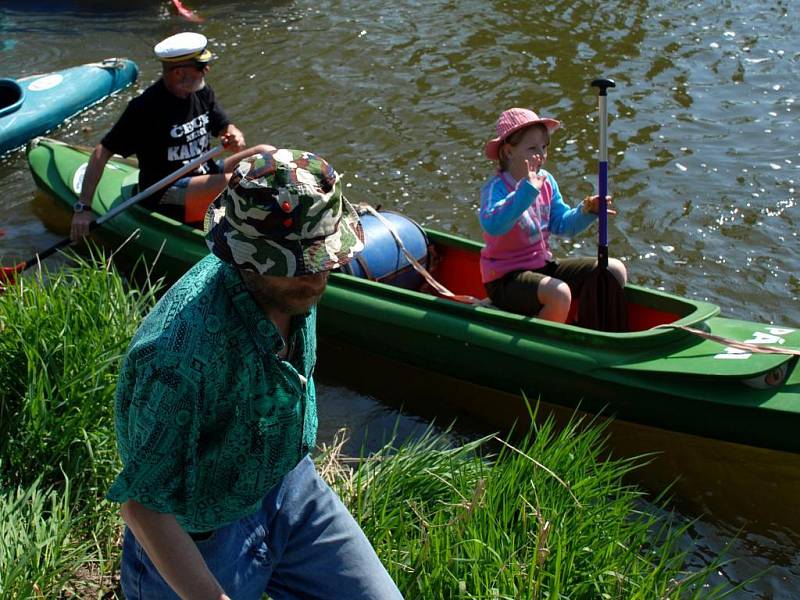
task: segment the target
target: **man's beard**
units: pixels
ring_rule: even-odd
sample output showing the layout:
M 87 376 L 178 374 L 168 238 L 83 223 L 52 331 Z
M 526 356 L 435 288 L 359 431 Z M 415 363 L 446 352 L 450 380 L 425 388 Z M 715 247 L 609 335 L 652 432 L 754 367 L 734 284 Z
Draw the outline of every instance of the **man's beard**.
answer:
M 205 87 L 205 78 L 203 77 L 197 78 L 185 76 L 179 80 L 179 84 L 186 92 L 190 93 L 194 93 L 199 91 Z
M 199 91 L 203 89 L 205 86 L 205 80 L 203 79 L 199 79 L 201 80 L 195 82 L 189 89 L 190 93 L 194 93 Z
M 325 289 L 327 281 L 327 273 L 309 277 L 298 277 L 294 278 L 280 277 L 266 277 L 252 271 L 240 270 L 244 284 L 258 305 L 264 310 L 273 310 L 290 315 L 304 314 L 314 305 L 318 302 Z

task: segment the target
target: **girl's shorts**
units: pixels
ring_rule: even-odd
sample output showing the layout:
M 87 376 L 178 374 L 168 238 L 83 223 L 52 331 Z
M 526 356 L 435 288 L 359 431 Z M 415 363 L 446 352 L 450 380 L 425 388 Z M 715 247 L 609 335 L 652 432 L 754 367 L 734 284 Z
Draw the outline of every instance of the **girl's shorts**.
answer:
M 549 262 L 538 270 L 523 270 L 513 271 L 500 278 L 484 284 L 493 305 L 504 310 L 528 316 L 535 316 L 539 313 L 543 306 L 538 298 L 538 288 L 542 280 L 546 277 L 550 277 L 563 281 L 568 284 L 573 298 L 578 297 L 585 282 L 594 269 L 597 262 L 596 258 L 584 257 L 578 257 Z

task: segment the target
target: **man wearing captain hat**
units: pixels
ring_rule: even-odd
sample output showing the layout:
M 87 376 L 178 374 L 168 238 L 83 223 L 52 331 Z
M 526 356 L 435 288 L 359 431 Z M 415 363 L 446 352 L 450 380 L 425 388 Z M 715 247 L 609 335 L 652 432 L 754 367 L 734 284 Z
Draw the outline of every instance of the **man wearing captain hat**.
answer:
M 165 190 L 157 191 L 144 201 L 146 205 L 181 221 L 200 225 L 209 203 L 224 189 L 235 166 L 245 157 L 272 150 L 273 146 L 263 145 L 246 148 L 243 134 L 230 120 L 217 101 L 213 90 L 205 81 L 212 57 L 204 34 L 184 32 L 169 37 L 156 44 L 154 51 L 162 66 L 162 76 L 139 96 L 131 100 L 121 117 L 95 148 L 87 167 L 71 227 L 72 238 L 76 241 L 86 235 L 94 216 L 91 210 L 92 200 L 106 163 L 114 153 L 124 156 L 136 155 L 139 161 L 139 189 L 145 189 L 211 149 L 211 136 L 218 136 L 225 148 L 234 153 L 223 160 L 210 160 Z

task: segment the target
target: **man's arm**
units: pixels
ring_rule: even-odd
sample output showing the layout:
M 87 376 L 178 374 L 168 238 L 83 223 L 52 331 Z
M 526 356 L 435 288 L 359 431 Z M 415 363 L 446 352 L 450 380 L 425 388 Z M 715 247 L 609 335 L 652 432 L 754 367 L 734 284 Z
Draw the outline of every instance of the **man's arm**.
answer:
M 120 506 L 122 517 L 164 579 L 181 598 L 187 599 L 230 600 L 209 569 L 193 540 L 182 528 L 173 515 L 155 512 L 143 506 L 134 500 L 130 499 Z
M 71 223 L 71 239 L 75 243 L 88 234 L 90 224 L 95 217 L 91 209 L 92 198 L 104 171 L 105 166 L 112 155 L 111 151 L 98 143 L 91 155 L 84 176 L 79 201 L 86 206 L 86 210 L 74 214 Z

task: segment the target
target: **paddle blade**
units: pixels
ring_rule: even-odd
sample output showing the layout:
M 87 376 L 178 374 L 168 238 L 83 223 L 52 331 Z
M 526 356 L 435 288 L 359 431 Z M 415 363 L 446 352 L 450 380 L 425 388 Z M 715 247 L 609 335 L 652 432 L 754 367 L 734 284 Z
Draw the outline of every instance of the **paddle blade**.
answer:
M 577 324 L 582 327 L 600 331 L 615 332 L 627 332 L 627 306 L 624 289 L 613 274 L 605 268 L 598 265 L 583 284 L 579 297 Z
M 180 0 L 172 0 L 172 3 L 176 10 L 179 15 L 185 19 L 191 22 L 202 22 L 204 19 L 198 15 L 198 14 L 184 6 Z
M 15 284 L 16 280 L 16 275 L 20 273 L 25 267 L 26 263 L 22 262 L 12 267 L 0 267 L 0 293 L 7 287 Z

